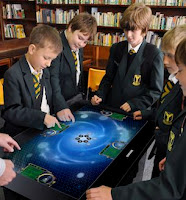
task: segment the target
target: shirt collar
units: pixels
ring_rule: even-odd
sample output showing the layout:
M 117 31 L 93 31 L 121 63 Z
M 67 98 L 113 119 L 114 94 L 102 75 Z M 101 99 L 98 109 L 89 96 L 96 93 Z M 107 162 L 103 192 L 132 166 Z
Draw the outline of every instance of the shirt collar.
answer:
M 178 81 L 175 75 L 176 74 L 170 74 L 170 77 L 169 75 L 168 80 L 172 81 L 175 85 Z
M 42 77 L 43 71 L 42 69 L 40 72 L 37 72 L 31 65 L 27 59 L 27 62 L 29 66 L 31 73 L 31 74 L 38 75 L 36 74 L 40 73 L 40 79 Z
M 128 45 L 128 52 L 132 49 L 134 49 L 136 53 L 137 53 L 142 43 L 141 41 L 141 43 L 137 45 L 137 46 L 133 48 L 131 44 L 129 42 Z

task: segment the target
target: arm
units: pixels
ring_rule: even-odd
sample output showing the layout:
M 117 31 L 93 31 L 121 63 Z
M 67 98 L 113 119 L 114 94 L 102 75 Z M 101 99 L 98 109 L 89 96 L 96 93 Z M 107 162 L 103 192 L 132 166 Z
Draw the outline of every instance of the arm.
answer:
M 145 92 L 143 95 L 139 96 L 136 97 L 128 101 L 127 101 L 131 108 L 131 110 L 136 110 L 140 109 L 140 110 L 148 108 L 148 107 L 153 105 L 158 99 L 159 98 L 162 91 L 163 85 L 163 81 L 164 71 L 163 64 L 162 55 L 160 51 L 157 51 L 159 52 L 155 55 L 153 60 L 151 64 L 151 72 L 149 84 L 146 84 L 146 87 Z M 147 65 L 146 67 L 148 67 Z

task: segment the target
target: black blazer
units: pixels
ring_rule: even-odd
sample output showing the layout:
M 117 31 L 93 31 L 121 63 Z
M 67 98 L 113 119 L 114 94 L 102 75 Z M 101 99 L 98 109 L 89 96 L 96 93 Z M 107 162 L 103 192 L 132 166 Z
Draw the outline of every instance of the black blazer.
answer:
M 120 107 L 123 103 L 128 102 L 131 107 L 132 111 L 145 109 L 149 107 L 156 102 L 160 95 L 163 87 L 163 76 L 164 74 L 163 59 L 162 53 L 154 45 L 146 43 L 145 39 L 140 47 L 131 64 L 126 74 L 126 70 L 127 66 L 128 46 L 128 42 L 126 41 L 121 42 L 114 44 L 111 48 L 106 73 L 102 80 L 98 91 L 98 95 L 103 99 L 103 103 L 109 104 L 114 107 Z M 139 82 L 135 82 L 138 78 Z
M 10 134 L 15 134 L 29 127 L 39 129 L 44 129 L 44 121 L 45 113 L 40 110 L 36 109 L 35 89 L 33 83 L 33 78 L 28 64 L 24 55 L 20 60 L 7 70 L 4 76 L 4 102 L 5 100 L 4 109 L 2 112 L 2 116 L 5 120 L 5 125 L 4 130 Z M 52 105 L 52 90 L 50 82 L 50 74 L 48 69 L 44 69 L 43 72 L 42 81 L 44 82 L 47 100 L 47 102 L 51 109 Z
M 76 84 L 76 75 L 74 59 L 69 45 L 64 33 L 62 31 L 61 36 L 63 46 L 63 50 L 61 54 L 52 62 L 50 69 L 51 77 L 51 81 L 52 87 L 55 92 L 54 101 L 54 108 L 55 112 L 57 112 L 65 108 L 68 108 L 66 101 L 69 100 L 75 96 L 79 93 L 83 92 L 83 49 L 79 49 L 80 70 L 81 72 L 78 87 Z
M 159 177 L 151 179 L 150 181 L 144 181 L 124 186 L 119 187 L 112 189 L 112 196 L 113 200 L 121 200 L 125 199 L 130 200 L 170 200 L 186 200 L 186 158 L 185 154 L 186 150 L 186 123 L 183 123 L 186 116 L 186 110 L 183 110 L 175 120 L 172 127 L 172 132 L 170 144 L 172 144 L 168 147 L 172 150 L 167 153 L 165 167 L 164 171 L 162 171 Z

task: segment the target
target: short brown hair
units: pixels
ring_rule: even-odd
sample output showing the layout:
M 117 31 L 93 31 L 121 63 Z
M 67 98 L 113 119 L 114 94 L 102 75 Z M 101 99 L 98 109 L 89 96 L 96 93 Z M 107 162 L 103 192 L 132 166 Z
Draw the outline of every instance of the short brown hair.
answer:
M 184 64 L 186 67 L 186 38 L 184 39 L 178 44 L 175 54 L 175 60 L 177 64 Z
M 120 27 L 124 30 L 135 30 L 140 29 L 143 31 L 141 32 L 146 34 L 149 28 L 149 26 L 151 22 L 152 14 L 152 10 L 147 6 L 143 3 L 133 3 L 125 10 L 122 17 L 120 21 Z
M 54 49 L 54 52 L 59 53 L 62 51 L 62 43 L 59 32 L 54 28 L 50 26 L 42 24 L 40 24 L 33 28 L 32 31 L 30 35 L 29 43 L 38 46 L 39 48 L 43 48 L 47 46 L 52 49 Z
M 73 33 L 74 31 L 79 30 L 81 32 L 86 33 L 90 35 L 90 38 L 88 39 L 92 39 L 96 33 L 97 31 L 97 22 L 95 18 L 95 16 L 94 18 L 91 14 L 84 12 L 81 13 L 77 15 L 72 19 L 71 20 L 67 26 L 67 30 L 70 26 Z
M 161 48 L 164 50 L 170 50 L 170 49 L 174 51 L 176 51 L 176 48 L 177 46 L 180 42 L 181 41 L 185 38 L 186 38 L 186 24 L 178 26 L 177 26 L 170 30 L 165 33 L 162 39 Z

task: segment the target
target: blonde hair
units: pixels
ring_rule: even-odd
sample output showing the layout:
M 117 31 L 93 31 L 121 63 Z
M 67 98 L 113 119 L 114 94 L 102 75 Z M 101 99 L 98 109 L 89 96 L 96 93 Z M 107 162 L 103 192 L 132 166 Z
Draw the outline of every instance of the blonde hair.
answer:
M 175 60 L 177 64 L 184 64 L 186 67 L 186 38 L 185 38 L 178 44 L 175 54 Z
M 164 35 L 162 39 L 162 43 L 161 46 L 162 50 L 171 50 L 176 51 L 176 48 L 177 46 L 180 42 L 182 40 L 185 38 L 186 38 L 186 24 L 178 26 L 175 27 L 171 30 L 167 31 Z
M 134 30 L 141 29 L 143 34 L 144 32 L 146 35 L 147 31 L 148 31 L 152 16 L 152 10 L 147 6 L 143 3 L 133 3 L 135 4 L 131 4 L 124 12 L 121 20 L 120 21 L 120 27 L 124 30 Z
M 29 43 L 32 44 L 33 44 L 40 48 L 45 48 L 46 46 L 52 49 L 54 49 L 54 52 L 59 53 L 62 51 L 62 43 L 59 32 L 54 28 L 50 26 L 42 24 L 40 24 L 33 28 L 31 34 L 30 33 Z
M 71 20 L 67 26 L 67 30 L 70 27 L 72 31 L 73 32 L 77 30 L 78 30 L 83 33 L 87 33 L 85 34 L 90 35 L 90 41 L 93 38 L 97 31 L 97 22 L 95 18 L 95 16 L 94 18 L 91 14 L 84 12 L 81 13 L 77 15 L 72 19 Z

